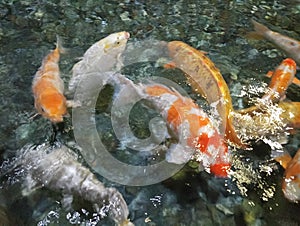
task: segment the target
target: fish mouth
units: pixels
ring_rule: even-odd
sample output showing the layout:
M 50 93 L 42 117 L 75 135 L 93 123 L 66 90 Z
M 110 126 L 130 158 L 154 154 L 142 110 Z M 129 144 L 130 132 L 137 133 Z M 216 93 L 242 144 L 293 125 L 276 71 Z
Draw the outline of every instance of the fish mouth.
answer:
M 129 39 L 130 37 L 130 33 L 128 32 L 124 32 L 124 37 L 125 39 Z
M 52 121 L 50 122 L 57 123 L 64 121 L 63 120 L 63 116 L 59 115 L 52 115 L 54 116 L 49 116 L 49 119 Z

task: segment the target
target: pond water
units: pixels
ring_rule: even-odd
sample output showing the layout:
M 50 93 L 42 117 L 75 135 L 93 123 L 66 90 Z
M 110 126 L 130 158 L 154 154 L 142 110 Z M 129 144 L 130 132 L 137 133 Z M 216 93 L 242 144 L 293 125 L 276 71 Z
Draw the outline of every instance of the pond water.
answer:
M 71 75 L 72 67 L 89 47 L 98 40 L 116 31 L 128 31 L 131 36 L 128 43 L 148 40 L 149 47 L 157 41 L 166 41 L 179 40 L 204 51 L 220 70 L 229 87 L 235 109 L 246 107 L 250 97 L 259 88 L 265 86 L 268 79 L 264 76 L 269 70 L 273 70 L 286 56 L 267 41 L 249 39 L 247 33 L 252 30 L 251 19 L 255 19 L 276 31 L 294 38 L 300 41 L 300 2 L 296 0 L 272 1 L 249 0 L 245 1 L 195 1 L 154 1 L 150 0 L 132 1 L 102 1 L 90 0 L 84 1 L 58 0 L 50 1 L 2 0 L 0 4 L 0 91 L 1 102 L 0 109 L 0 158 L 1 164 L 0 225 L 115 225 L 110 219 L 97 219 L 87 212 L 91 210 L 91 205 L 77 201 L 74 210 L 63 209 L 62 194 L 41 187 L 28 194 L 23 193 L 23 173 L 7 171 L 12 160 L 25 145 L 37 145 L 52 142 L 55 129 L 57 141 L 66 145 L 80 155 L 80 150 L 76 147 L 73 132 L 71 111 L 59 128 L 54 128 L 50 121 L 40 117 L 35 117 L 34 101 L 31 89 L 32 80 L 45 55 L 55 48 L 56 35 L 61 37 L 68 52 L 61 57 L 60 64 L 61 75 L 66 87 Z M 271 159 L 270 154 L 270 146 L 260 141 L 254 144 L 253 152 L 241 151 L 237 154 L 235 179 L 218 178 L 204 171 L 198 172 L 198 167 L 191 163 L 182 168 L 175 176 L 148 186 L 125 186 L 112 181 L 95 172 L 98 179 L 108 187 L 115 187 L 123 196 L 129 208 L 130 218 L 135 225 L 300 225 L 300 206 L 286 200 L 281 190 L 281 183 L 284 171 L 277 163 L 269 163 L 275 170 L 259 172 L 259 166 Z M 150 161 L 148 156 L 139 153 L 135 154 L 121 147 L 113 132 L 109 109 L 113 89 L 106 87 L 100 94 L 97 103 L 97 128 L 106 147 L 115 157 L 134 165 L 142 165 Z M 182 75 L 173 75 L 169 70 L 159 69 L 154 65 L 140 62 L 122 70 L 132 80 L 157 76 L 171 79 L 198 103 L 206 107 L 201 97 L 192 92 Z M 148 122 L 158 113 L 136 104 L 129 121 L 134 134 L 141 138 L 149 137 Z M 289 135 L 284 148 L 293 155 L 299 147 L 298 132 Z M 300 101 L 300 88 L 292 84 L 287 93 L 287 98 L 292 101 Z M 80 160 L 85 166 L 90 167 L 81 156 Z M 248 95 L 240 95 L 244 90 Z

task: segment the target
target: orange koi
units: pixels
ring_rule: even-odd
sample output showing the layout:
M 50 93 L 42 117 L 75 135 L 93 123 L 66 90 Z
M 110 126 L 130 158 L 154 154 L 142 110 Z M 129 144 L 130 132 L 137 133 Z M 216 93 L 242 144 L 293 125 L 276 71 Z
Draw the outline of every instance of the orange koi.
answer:
M 179 147 L 185 150 L 178 150 L 178 147 L 173 150 L 169 150 L 172 156 L 172 151 L 177 158 L 178 156 L 178 152 L 183 152 L 187 149 L 190 149 L 192 154 L 196 154 L 198 161 L 201 161 L 205 169 L 209 172 L 221 177 L 226 177 L 230 166 L 228 148 L 221 136 L 213 126 L 210 119 L 202 109 L 191 99 L 183 96 L 177 92 L 161 85 L 156 84 L 154 85 L 149 85 L 145 87 L 144 91 L 150 101 L 154 103 L 155 107 L 161 112 L 162 116 L 166 121 L 170 128 L 179 139 L 179 141 L 184 145 Z M 177 163 L 178 160 L 169 158 L 169 161 Z M 181 155 L 179 161 L 181 161 L 182 157 Z
M 63 117 L 67 112 L 66 98 L 63 93 L 64 91 L 64 85 L 63 81 L 60 77 L 59 67 L 58 63 L 60 58 L 60 53 L 63 53 L 65 51 L 60 42 L 59 37 L 57 40 L 56 48 L 52 51 L 44 58 L 41 66 L 35 75 L 32 84 L 32 89 L 35 101 L 35 107 L 40 115 L 48 119 L 54 123 L 63 122 Z
M 285 170 L 284 178 L 282 184 L 282 190 L 284 195 L 289 201 L 298 203 L 300 199 L 300 148 L 292 159 L 288 153 L 286 153 L 282 156 L 275 158 L 283 167 Z
M 255 32 L 251 32 L 254 34 L 262 37 L 271 42 L 281 49 L 281 50 L 285 52 L 286 55 L 292 58 L 300 65 L 300 42 L 296 40 L 278 33 L 271 30 L 265 26 L 259 23 L 252 19 L 252 23 L 254 27 Z
M 287 126 L 291 127 L 295 129 L 296 129 L 300 128 L 300 102 L 280 102 L 279 104 L 278 102 L 278 107 L 282 109 L 282 112 L 280 116 L 281 117 L 283 122 L 287 124 Z
M 290 84 L 294 81 L 296 72 L 296 65 L 295 61 L 290 58 L 286 58 L 288 59 L 283 60 L 281 64 L 277 67 L 275 71 L 271 76 L 271 80 L 269 84 L 270 92 L 266 94 L 261 98 L 264 100 L 269 100 L 272 102 L 277 102 L 285 97 L 285 95 L 286 91 Z
M 286 169 L 284 179 L 282 185 L 282 189 L 285 197 L 290 201 L 294 202 L 298 202 L 300 199 L 300 151 L 297 152 L 297 153 L 288 165 Z
M 204 96 L 210 104 L 216 104 L 216 108 L 219 115 L 222 120 L 220 131 L 225 131 L 225 135 L 227 139 L 241 147 L 245 147 L 245 146 L 237 135 L 233 126 L 231 117 L 231 113 L 233 110 L 232 102 L 229 90 L 227 85 L 219 70 L 216 67 L 212 61 L 207 57 L 206 57 L 204 52 L 197 50 L 190 46 L 185 43 L 178 41 L 173 41 L 168 43 L 168 48 L 170 57 L 174 62 L 176 66 L 183 71 L 191 83 L 195 91 L 205 95 Z
M 296 77 L 295 77 L 292 82 L 294 84 L 298 86 L 300 86 L 300 80 Z M 271 78 L 273 76 L 274 72 L 272 71 L 268 71 L 266 75 L 265 76 L 269 78 Z

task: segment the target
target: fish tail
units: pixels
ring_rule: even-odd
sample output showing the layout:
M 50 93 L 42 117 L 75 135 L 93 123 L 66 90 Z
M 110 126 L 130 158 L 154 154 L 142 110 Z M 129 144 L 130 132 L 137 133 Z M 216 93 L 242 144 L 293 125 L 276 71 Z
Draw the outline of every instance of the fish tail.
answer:
M 254 31 L 259 35 L 264 36 L 265 33 L 269 31 L 269 29 L 265 26 L 252 19 L 251 20 L 251 21 L 254 27 Z
M 59 52 L 59 53 L 63 54 L 67 52 L 68 51 L 67 48 L 63 47 L 63 43 L 61 37 L 58 35 L 56 35 L 56 40 L 57 38 L 56 44 L 56 48 Z

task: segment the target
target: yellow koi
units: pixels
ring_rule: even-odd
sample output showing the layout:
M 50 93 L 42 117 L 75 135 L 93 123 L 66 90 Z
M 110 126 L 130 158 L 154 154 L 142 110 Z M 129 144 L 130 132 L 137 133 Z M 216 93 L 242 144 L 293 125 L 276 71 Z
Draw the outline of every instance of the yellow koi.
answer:
M 205 53 L 194 48 L 181 41 L 173 41 L 168 43 L 169 54 L 176 67 L 177 67 L 183 71 L 191 83 L 195 90 L 204 96 L 210 104 L 215 103 L 219 115 L 223 122 L 222 122 L 220 130 L 225 132 L 225 137 L 235 144 L 241 147 L 246 147 L 239 138 L 236 133 L 232 123 L 231 114 L 233 110 L 232 102 L 229 90 L 227 85 L 219 70 L 209 58 L 205 56 Z

